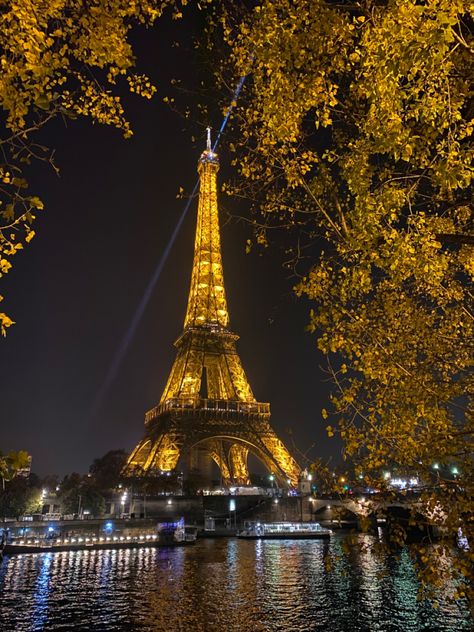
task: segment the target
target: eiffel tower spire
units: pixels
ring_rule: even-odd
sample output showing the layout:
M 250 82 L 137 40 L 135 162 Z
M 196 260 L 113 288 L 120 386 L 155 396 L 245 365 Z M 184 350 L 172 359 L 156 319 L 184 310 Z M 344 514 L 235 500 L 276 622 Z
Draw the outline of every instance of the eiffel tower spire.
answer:
M 187 310 L 184 325 L 185 329 L 192 326 L 213 325 L 228 328 L 229 318 L 225 292 L 221 251 L 217 196 L 217 174 L 219 167 L 218 155 L 211 150 L 210 128 L 208 128 L 207 147 L 200 157 L 198 168 L 200 179 L 200 189 L 193 265 L 191 283 Z
M 237 335 L 228 330 L 229 318 L 225 292 L 221 251 L 217 196 L 218 155 L 211 148 L 210 130 L 208 128 L 207 145 L 198 162 L 200 186 L 192 276 L 183 332 L 175 343 L 177 354 L 159 404 L 145 414 L 145 436 L 131 453 L 125 467 L 128 472 L 170 471 L 176 468 L 180 458 L 190 470 L 201 467 L 203 460 L 216 463 L 226 484 L 246 484 L 250 482 L 247 463 L 248 454 L 253 452 L 283 484 L 296 484 L 300 469 L 269 424 L 270 404 L 256 402 L 236 349 Z
M 255 401 L 253 394 L 235 349 L 235 343 L 238 337 L 227 329 L 229 321 L 222 264 L 217 196 L 217 174 L 219 167 L 218 155 L 211 150 L 210 131 L 208 127 L 207 147 L 199 159 L 198 166 L 200 185 L 192 276 L 183 333 L 176 343 L 179 351 L 160 401 L 164 405 L 169 399 L 203 396 L 214 399 L 245 401 Z

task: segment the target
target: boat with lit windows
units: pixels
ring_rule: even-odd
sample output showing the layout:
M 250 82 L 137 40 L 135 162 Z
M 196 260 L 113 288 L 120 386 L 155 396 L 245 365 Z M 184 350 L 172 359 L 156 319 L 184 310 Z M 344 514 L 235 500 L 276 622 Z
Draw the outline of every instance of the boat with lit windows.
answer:
M 36 553 L 66 551 L 136 548 L 182 546 L 195 544 L 197 539 L 197 527 L 185 525 L 183 519 L 176 522 L 158 523 L 156 530 L 150 533 L 142 533 L 134 535 L 108 535 L 104 533 L 100 535 L 86 534 L 73 537 L 42 537 L 15 539 L 5 544 L 4 549 L 4 554 Z
M 257 522 L 248 523 L 244 524 L 244 529 L 237 533 L 237 538 L 248 539 L 322 539 L 329 538 L 333 533 L 331 530 L 323 527 L 318 523 L 276 522 L 269 523 Z

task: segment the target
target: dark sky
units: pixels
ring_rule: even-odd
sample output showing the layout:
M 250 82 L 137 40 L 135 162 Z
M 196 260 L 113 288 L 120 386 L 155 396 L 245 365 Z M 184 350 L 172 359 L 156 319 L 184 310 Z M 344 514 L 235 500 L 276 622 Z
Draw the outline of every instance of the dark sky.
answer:
M 1 409 L 2 435 L 0 450 L 27 449 L 33 456 L 33 470 L 41 475 L 51 473 L 86 472 L 93 459 L 116 447 L 130 450 L 143 434 L 143 413 L 158 402 L 175 355 L 173 343 L 182 329 L 191 273 L 196 209 L 193 203 L 114 382 L 106 392 L 95 415 L 89 414 L 116 352 L 185 204 L 175 198 L 180 186 L 190 193 L 197 176 L 196 164 L 205 142 L 204 129 L 172 112 L 160 99 L 169 92 L 169 79 L 180 76 L 184 85 L 210 73 L 193 50 L 192 37 L 200 32 L 198 23 L 192 16 L 177 24 L 165 19 L 153 29 L 136 31 L 133 35 L 139 71 L 148 73 L 157 85 L 159 96 L 150 101 L 134 97 L 127 98 L 127 111 L 135 136 L 126 142 L 118 131 L 81 121 L 55 123 L 47 129 L 44 140 L 56 150 L 56 161 L 62 172 L 59 178 L 41 164 L 28 173 L 33 191 L 43 199 L 46 210 L 38 214 L 35 238 L 24 252 L 17 256 L 13 270 L 2 280 L 0 291 L 6 298 L 2 307 L 17 323 L 0 342 Z M 241 335 L 238 350 L 257 400 L 272 402 L 272 426 L 291 449 L 286 429 L 292 427 L 294 444 L 304 452 L 314 443 L 312 458 L 338 452 L 335 442 L 328 439 L 319 412 L 326 403 L 328 387 L 319 366 L 325 363 L 315 346 L 315 339 L 304 331 L 309 307 L 291 294 L 292 281 L 281 267 L 278 253 L 245 255 L 245 241 L 251 229 L 242 224 L 227 221 L 222 228 L 223 261 L 232 330 Z M 219 150 L 223 165 L 220 181 L 230 176 L 224 138 Z M 238 207 L 221 195 L 222 214 Z M 217 129 L 222 120 L 218 117 L 208 122 Z M 192 133 L 202 135 L 197 143 L 190 142 Z M 173 40 L 180 39 L 181 47 L 172 48 Z

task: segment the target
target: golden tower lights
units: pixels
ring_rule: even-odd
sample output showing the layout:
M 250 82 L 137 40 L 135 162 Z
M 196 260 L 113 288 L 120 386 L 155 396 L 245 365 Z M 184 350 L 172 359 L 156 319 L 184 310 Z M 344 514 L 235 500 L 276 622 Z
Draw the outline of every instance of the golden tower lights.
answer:
M 186 459 L 191 468 L 198 465 L 198 455 L 212 459 L 219 467 L 224 484 L 244 485 L 250 482 L 247 464 L 249 451 L 258 457 L 283 484 L 296 485 L 300 468 L 270 426 L 270 404 L 256 402 L 236 350 L 237 335 L 230 331 L 222 263 L 217 196 L 218 155 L 212 151 L 208 129 L 207 147 L 199 159 L 198 168 L 200 187 L 192 275 L 183 332 L 176 342 L 177 354 L 159 404 L 145 414 L 145 436 L 130 454 L 126 468 L 127 472 L 144 473 L 152 471 L 169 471 L 175 469 L 180 458 Z

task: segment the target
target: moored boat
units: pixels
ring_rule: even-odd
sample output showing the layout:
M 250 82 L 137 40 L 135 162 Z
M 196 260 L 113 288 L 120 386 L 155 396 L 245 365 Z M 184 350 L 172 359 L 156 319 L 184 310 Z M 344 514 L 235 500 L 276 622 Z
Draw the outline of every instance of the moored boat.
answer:
M 237 538 L 248 539 L 322 539 L 329 538 L 333 533 L 330 529 L 324 528 L 318 523 L 304 523 L 284 522 L 264 523 L 259 521 L 254 523 L 246 523 L 243 530 L 237 533 Z
M 34 553 L 53 552 L 77 550 L 93 550 L 177 546 L 195 544 L 197 537 L 197 528 L 192 526 L 185 526 L 183 518 L 177 522 L 161 523 L 157 525 L 157 530 L 151 533 L 122 536 L 103 535 L 91 536 L 87 535 L 72 537 L 43 539 L 39 538 L 17 539 L 4 545 L 4 554 Z

